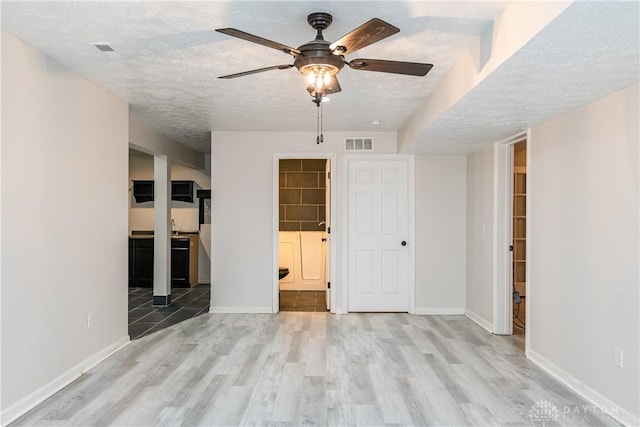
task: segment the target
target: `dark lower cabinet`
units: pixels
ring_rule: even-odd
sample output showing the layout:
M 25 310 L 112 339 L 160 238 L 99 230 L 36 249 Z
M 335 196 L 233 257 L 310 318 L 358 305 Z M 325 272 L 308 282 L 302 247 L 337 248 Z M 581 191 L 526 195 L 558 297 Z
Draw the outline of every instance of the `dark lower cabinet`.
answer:
M 153 287 L 153 260 L 154 254 L 153 239 L 143 239 L 129 238 L 129 287 Z
M 154 238 L 129 238 L 129 287 L 153 287 L 154 245 Z M 190 287 L 189 267 L 190 253 L 190 240 L 187 238 L 171 238 L 171 275 L 172 287 Z
M 133 266 L 134 262 L 135 246 L 135 240 L 130 238 L 129 237 L 128 256 L 128 287 L 134 287 L 134 270 Z
M 190 240 L 187 238 L 173 238 L 171 248 L 171 273 L 172 287 L 182 287 L 186 288 L 190 287 L 190 279 L 189 275 L 190 271 Z

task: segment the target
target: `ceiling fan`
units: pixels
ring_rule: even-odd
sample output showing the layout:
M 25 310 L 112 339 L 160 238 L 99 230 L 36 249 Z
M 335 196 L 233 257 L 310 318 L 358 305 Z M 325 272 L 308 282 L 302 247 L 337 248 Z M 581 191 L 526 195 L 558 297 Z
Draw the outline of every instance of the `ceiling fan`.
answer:
M 230 79 L 272 70 L 282 70 L 295 67 L 303 74 L 307 76 L 307 90 L 313 98 L 313 102 L 318 105 L 326 95 L 333 93 L 340 92 L 341 88 L 336 77 L 345 64 L 355 70 L 375 71 L 379 72 L 418 76 L 425 76 L 433 66 L 432 64 L 359 58 L 349 61 L 345 60 L 345 56 L 399 32 L 398 28 L 378 18 L 372 19 L 332 43 L 325 40 L 322 33 L 332 22 L 332 17 L 329 13 L 318 12 L 308 15 L 307 20 L 310 26 L 318 31 L 315 39 L 296 48 L 285 45 L 232 28 L 215 29 L 218 32 L 279 50 L 294 57 L 293 64 L 278 65 L 222 76 L 221 79 Z

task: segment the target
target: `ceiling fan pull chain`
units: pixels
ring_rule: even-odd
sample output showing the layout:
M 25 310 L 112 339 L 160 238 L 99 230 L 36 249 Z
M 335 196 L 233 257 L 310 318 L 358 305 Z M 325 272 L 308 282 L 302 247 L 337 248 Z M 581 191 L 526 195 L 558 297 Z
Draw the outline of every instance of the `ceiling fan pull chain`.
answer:
M 316 144 L 320 144 L 320 104 L 318 104 L 317 107 L 318 107 L 317 112 L 317 131 Z
M 321 102 L 320 107 L 320 143 L 322 143 L 324 142 L 323 133 L 323 106 Z

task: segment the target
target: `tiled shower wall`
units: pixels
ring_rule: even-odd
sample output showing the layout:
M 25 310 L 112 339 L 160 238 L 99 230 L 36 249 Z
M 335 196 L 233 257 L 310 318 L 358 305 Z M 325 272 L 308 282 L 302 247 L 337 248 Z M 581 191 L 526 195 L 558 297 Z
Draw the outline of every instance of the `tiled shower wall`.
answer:
M 325 220 L 326 191 L 325 186 L 325 175 L 326 159 L 281 159 L 279 165 L 279 231 L 324 231 L 326 226 L 318 224 Z

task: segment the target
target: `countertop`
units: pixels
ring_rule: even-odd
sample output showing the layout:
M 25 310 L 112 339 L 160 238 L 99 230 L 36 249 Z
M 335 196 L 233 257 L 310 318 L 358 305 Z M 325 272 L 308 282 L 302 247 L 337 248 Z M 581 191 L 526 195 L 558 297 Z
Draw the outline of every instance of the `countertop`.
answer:
M 154 231 L 132 231 L 128 238 L 141 239 L 154 239 Z M 189 238 L 200 233 L 197 231 L 179 231 L 172 233 L 171 238 L 174 239 L 185 238 Z

